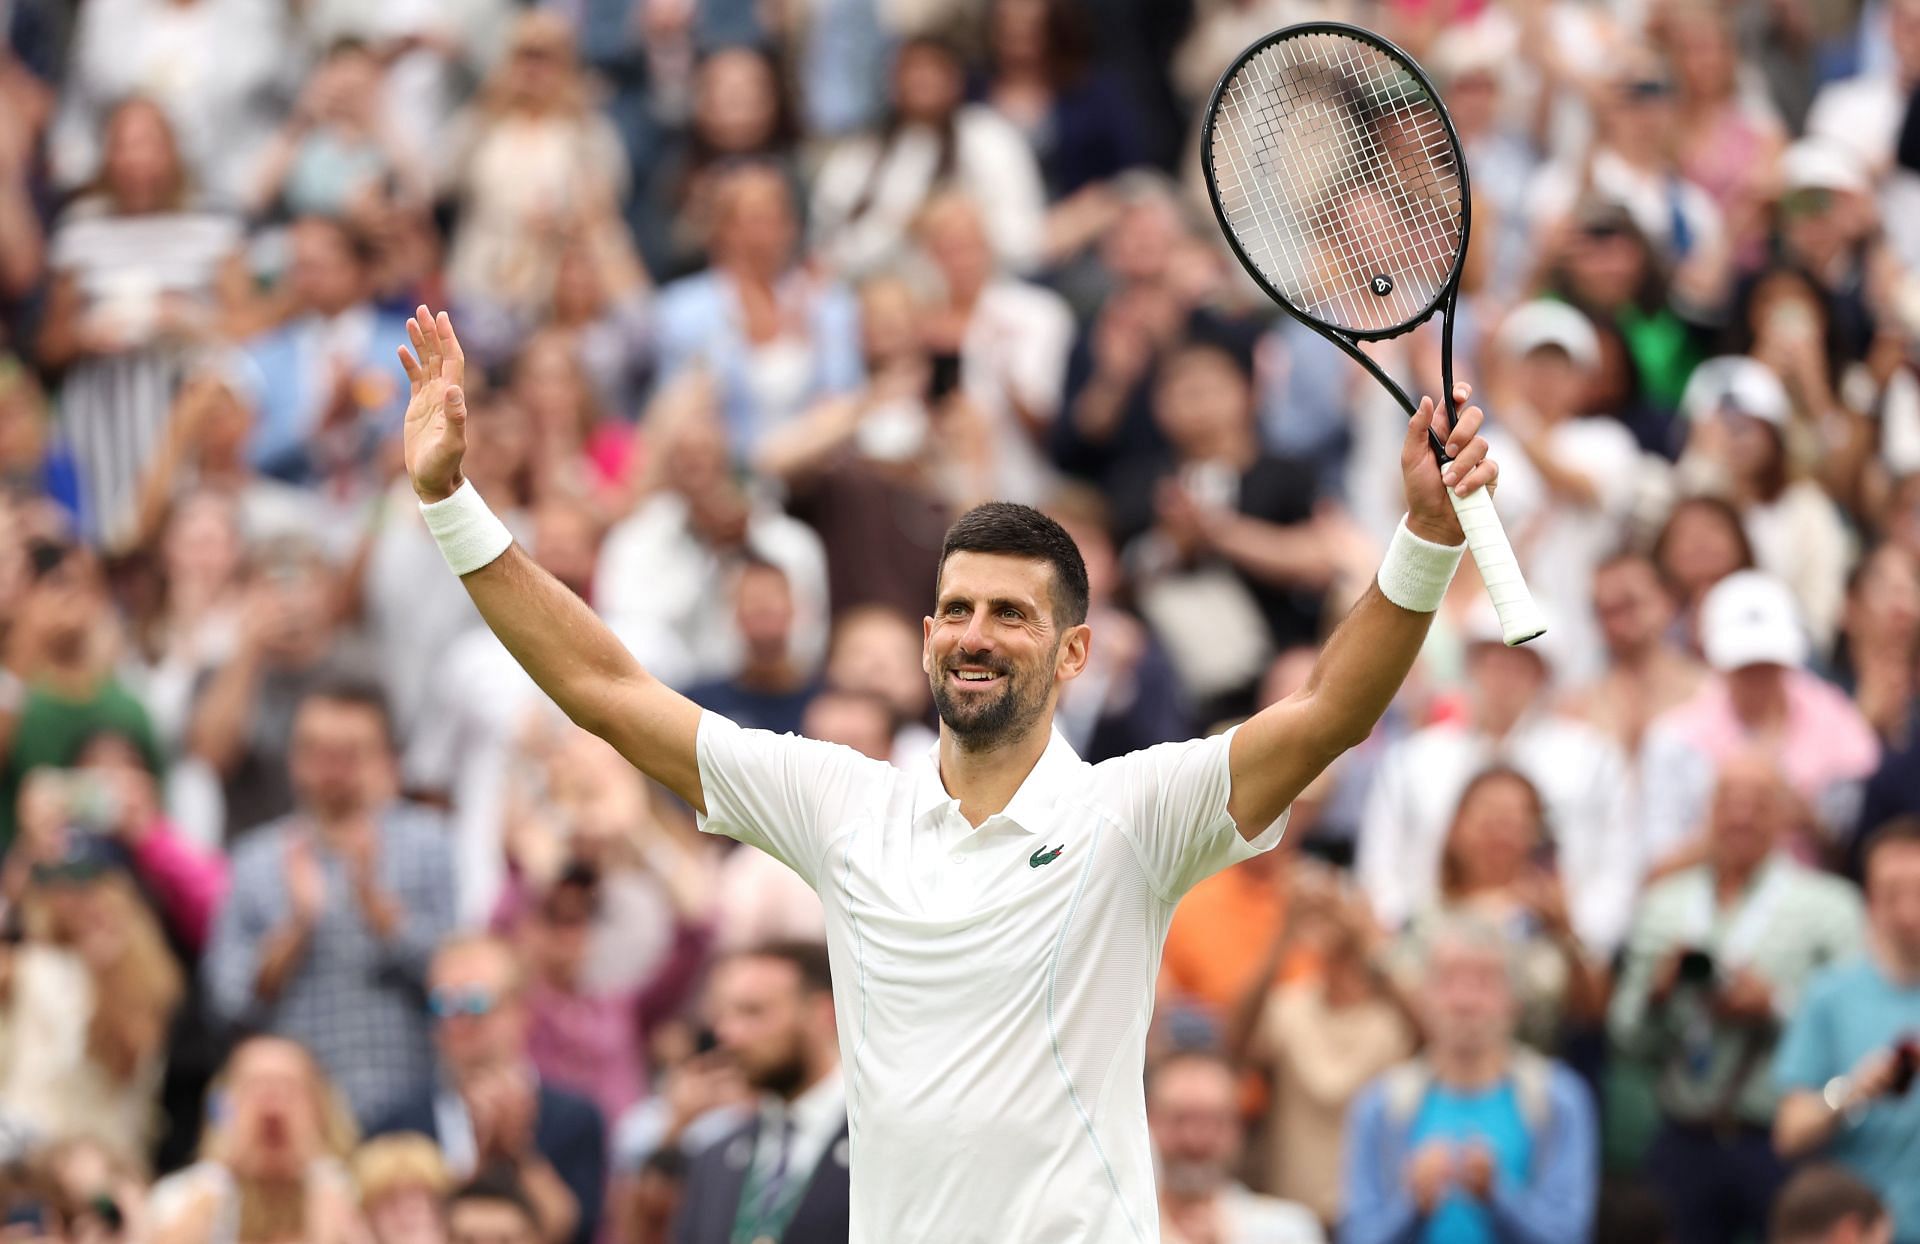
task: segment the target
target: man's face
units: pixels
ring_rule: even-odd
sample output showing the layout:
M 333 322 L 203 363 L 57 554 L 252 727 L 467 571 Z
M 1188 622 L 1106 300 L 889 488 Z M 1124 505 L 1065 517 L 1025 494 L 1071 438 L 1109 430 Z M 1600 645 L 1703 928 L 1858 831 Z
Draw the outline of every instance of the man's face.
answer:
M 1530 709 L 1546 685 L 1546 670 L 1541 657 L 1529 648 L 1510 648 L 1496 642 L 1475 644 L 1469 651 L 1468 670 L 1475 707 L 1482 724 L 1501 723 L 1510 725 Z
M 436 1017 L 435 1037 L 443 1057 L 456 1074 L 516 1064 L 525 1053 L 526 1025 L 522 1000 L 513 992 L 514 974 L 503 948 L 481 943 L 449 948 L 436 958 L 429 973 L 429 998 Z
M 448 1244 L 538 1244 L 540 1236 L 536 1226 L 519 1207 L 510 1202 L 474 1199 L 456 1202 L 448 1212 Z
M 1908 964 L 1920 963 L 1920 844 L 1909 842 L 1889 842 L 1874 851 L 1867 866 L 1866 889 L 1870 921 L 1876 934 L 1896 956 Z
M 710 989 L 709 1006 L 713 1028 L 721 1049 L 733 1059 L 749 1083 L 758 1089 L 789 1097 L 799 1092 L 806 1082 L 806 1031 L 808 1008 L 818 1000 L 808 997 L 795 966 L 779 959 L 747 956 L 726 961 L 715 972 Z
M 1440 1047 L 1480 1052 L 1510 1040 L 1515 1016 L 1515 1004 L 1506 956 L 1501 947 L 1456 940 L 1437 943 L 1429 955 L 1425 993 L 1425 1009 L 1431 1040 Z
M 1617 656 L 1640 649 L 1658 639 L 1672 620 L 1673 606 L 1651 563 L 1637 560 L 1628 560 L 1612 564 L 1596 574 L 1593 590 L 1593 603 L 1604 641 L 1610 653 Z
M 964 747 L 981 752 L 1024 734 L 1046 715 L 1055 685 L 1065 635 L 1054 626 L 1052 590 L 1054 574 L 1050 565 L 1039 560 L 962 551 L 949 556 L 942 571 L 934 616 L 924 620 L 923 663 L 941 721 Z
M 1192 348 L 1170 360 L 1159 383 L 1154 404 L 1155 419 L 1177 451 L 1188 458 L 1206 453 L 1245 430 L 1252 417 L 1252 393 L 1246 378 L 1223 352 L 1209 348 Z
M 773 567 L 758 565 L 743 570 L 736 588 L 735 605 L 736 619 L 745 647 L 752 653 L 784 654 L 787 649 L 795 613 L 791 590 L 785 575 Z
M 332 222 L 311 220 L 300 223 L 293 231 L 290 279 L 295 298 L 301 306 L 328 315 L 335 315 L 353 306 L 361 299 L 363 275 L 360 263 L 342 229 Z
M 801 732 L 806 737 L 849 747 L 873 759 L 887 760 L 893 751 L 893 723 L 886 705 L 876 697 L 828 692 L 809 701 L 802 719 Z
M 1219 1187 L 1236 1158 L 1240 1142 L 1235 1083 L 1225 1068 L 1207 1060 L 1187 1059 L 1168 1064 L 1155 1075 L 1148 1104 L 1148 1123 L 1161 1166 L 1160 1178 L 1168 1188 L 1191 1196 Z
M 296 715 L 289 754 L 289 765 L 293 786 L 300 801 L 315 813 L 330 820 L 368 811 L 391 796 L 396 784 L 391 747 L 381 715 L 368 705 L 315 697 L 302 703 Z
M 1786 823 L 1787 802 L 1791 796 L 1770 764 L 1760 757 L 1742 756 L 1723 762 L 1711 804 L 1708 834 L 1709 856 L 1718 868 L 1739 872 L 1757 865 L 1772 849 Z

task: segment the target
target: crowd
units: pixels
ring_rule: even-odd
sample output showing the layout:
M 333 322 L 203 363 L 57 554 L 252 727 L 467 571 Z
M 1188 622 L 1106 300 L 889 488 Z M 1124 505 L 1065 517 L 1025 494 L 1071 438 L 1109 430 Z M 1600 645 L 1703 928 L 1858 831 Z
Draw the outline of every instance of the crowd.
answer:
M 1224 251 L 1200 181 L 1197 111 L 1239 47 L 1290 20 L 1354 19 L 1402 43 L 1432 72 L 1459 128 L 1476 192 L 1456 351 L 1488 412 L 1503 516 L 1552 630 L 1508 650 L 1468 564 L 1389 718 L 1295 804 L 1283 847 L 1198 885 L 1167 935 L 1145 1096 L 1168 1244 L 1920 1243 L 1920 216 L 1920 0 L 316 0 L 0 0 L 0 1216 L 17 1238 L 193 1244 L 689 1244 L 845 1240 L 849 1140 L 820 904 L 783 863 L 694 831 L 692 814 L 558 714 L 485 628 L 425 530 L 399 462 L 400 346 L 414 306 L 449 307 L 470 354 L 468 475 L 540 564 L 593 605 L 648 668 L 715 712 L 910 762 L 934 739 L 919 633 L 946 524 L 984 498 L 1040 504 L 1075 535 L 1091 570 L 1093 661 L 1062 701 L 1059 730 L 1089 760 L 1222 728 L 1301 686 L 1321 637 L 1368 582 L 1401 510 L 1398 415 L 1377 384 L 1262 298 Z M 1373 349 L 1414 393 L 1438 389 L 1433 326 Z

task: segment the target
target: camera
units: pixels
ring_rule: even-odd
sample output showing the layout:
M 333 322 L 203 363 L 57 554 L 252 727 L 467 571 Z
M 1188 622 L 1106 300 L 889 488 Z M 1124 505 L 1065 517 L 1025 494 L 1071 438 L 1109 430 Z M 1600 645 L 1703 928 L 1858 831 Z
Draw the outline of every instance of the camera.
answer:
M 1708 952 L 1694 947 L 1682 951 L 1679 959 L 1676 979 L 1678 983 L 1688 985 L 1705 985 L 1712 982 L 1716 972 L 1714 960 Z

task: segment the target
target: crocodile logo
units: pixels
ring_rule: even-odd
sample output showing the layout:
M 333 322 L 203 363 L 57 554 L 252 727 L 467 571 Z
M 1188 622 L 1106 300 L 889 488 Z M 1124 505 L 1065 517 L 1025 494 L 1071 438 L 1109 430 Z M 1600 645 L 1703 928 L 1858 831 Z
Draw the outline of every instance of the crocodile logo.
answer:
M 1049 849 L 1043 847 L 1032 854 L 1029 859 L 1030 867 L 1036 869 L 1051 862 L 1060 856 L 1065 844 Z

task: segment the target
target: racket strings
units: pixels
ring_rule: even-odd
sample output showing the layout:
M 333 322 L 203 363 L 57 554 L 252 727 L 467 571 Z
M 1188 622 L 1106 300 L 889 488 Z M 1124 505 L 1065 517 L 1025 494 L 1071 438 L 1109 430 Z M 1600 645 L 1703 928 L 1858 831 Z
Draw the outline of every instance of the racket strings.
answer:
M 1394 57 L 1366 42 L 1330 32 L 1313 32 L 1271 44 L 1242 64 L 1221 94 L 1210 158 L 1223 211 L 1242 248 L 1276 290 L 1314 318 L 1349 331 L 1383 331 L 1415 322 L 1430 310 L 1452 274 L 1462 239 L 1462 199 L 1457 154 L 1439 108 L 1418 79 Z

